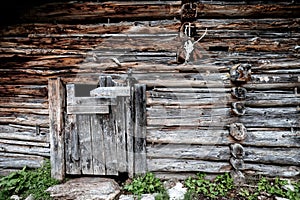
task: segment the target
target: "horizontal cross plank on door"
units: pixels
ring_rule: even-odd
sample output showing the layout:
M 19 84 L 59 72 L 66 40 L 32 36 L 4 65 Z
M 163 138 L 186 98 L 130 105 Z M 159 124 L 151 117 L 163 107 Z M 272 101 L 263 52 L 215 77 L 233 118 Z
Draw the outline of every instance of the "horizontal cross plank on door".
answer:
M 90 91 L 90 96 L 95 97 L 101 97 L 116 98 L 117 96 L 122 97 L 129 97 L 130 95 L 130 87 L 99 87 L 95 89 Z
M 92 106 L 67 106 L 67 114 L 108 114 L 109 112 L 109 107 L 106 105 L 100 106 L 102 105 L 98 106 L 90 105 Z

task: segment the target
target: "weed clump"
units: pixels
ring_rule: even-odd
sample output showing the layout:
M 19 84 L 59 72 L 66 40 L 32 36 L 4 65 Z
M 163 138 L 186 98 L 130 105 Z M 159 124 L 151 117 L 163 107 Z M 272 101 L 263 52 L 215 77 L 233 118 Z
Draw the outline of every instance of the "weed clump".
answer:
M 60 183 L 58 180 L 51 178 L 51 169 L 50 162 L 48 159 L 40 168 L 32 170 L 27 168 L 26 166 L 21 170 L 11 173 L 7 176 L 0 178 L 0 200 L 5 200 L 9 199 L 13 195 L 17 195 L 25 199 L 25 198 L 31 194 L 35 200 L 47 200 L 51 199 L 50 194 L 44 191 L 52 186 Z

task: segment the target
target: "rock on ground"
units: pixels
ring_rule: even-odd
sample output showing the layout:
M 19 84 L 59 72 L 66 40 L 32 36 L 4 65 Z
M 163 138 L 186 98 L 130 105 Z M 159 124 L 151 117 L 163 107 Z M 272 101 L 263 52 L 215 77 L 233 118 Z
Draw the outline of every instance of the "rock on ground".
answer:
M 183 183 L 182 185 L 179 181 L 175 186 L 169 189 L 168 188 L 168 192 L 170 199 L 171 200 L 183 200 L 184 198 L 185 193 L 187 192 L 187 188 L 184 188 L 183 185 Z
M 49 188 L 47 190 L 54 199 L 65 200 L 69 199 L 76 200 L 113 200 L 118 199 L 118 194 L 119 196 L 120 190 L 119 186 L 113 179 L 103 178 L 94 178 L 84 177 L 82 178 L 78 178 L 70 180 L 63 184 L 56 185 Z

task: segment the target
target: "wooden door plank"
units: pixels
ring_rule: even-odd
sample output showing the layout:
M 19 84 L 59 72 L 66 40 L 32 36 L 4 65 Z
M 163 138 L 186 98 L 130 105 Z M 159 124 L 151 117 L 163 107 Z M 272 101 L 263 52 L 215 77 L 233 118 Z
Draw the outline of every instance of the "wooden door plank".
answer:
M 115 124 L 113 119 L 112 110 L 116 107 L 114 106 L 110 106 L 110 114 L 107 114 L 101 115 L 102 119 L 103 133 L 104 141 L 105 161 L 106 171 L 106 175 L 118 175 L 117 164 L 117 154 L 116 141 L 115 128 Z M 99 87 L 110 87 L 115 85 L 115 83 L 112 79 L 111 76 L 100 76 L 99 81 Z
M 66 173 L 72 175 L 82 174 L 81 173 L 80 154 L 79 139 L 77 127 L 77 124 L 76 115 L 67 115 L 66 120 L 66 139 L 65 137 L 66 145 L 65 149 L 66 161 Z
M 135 114 L 134 133 L 134 170 L 135 174 L 142 174 L 146 172 L 147 171 L 146 152 L 146 98 L 146 85 L 142 84 L 135 84 L 134 87 L 134 110 Z
M 102 115 L 98 115 L 94 114 L 95 115 L 91 115 L 91 127 L 92 145 L 93 165 L 93 171 L 94 175 L 104 175 L 106 174 L 105 165 L 105 152 L 103 151 L 104 149 L 104 138 L 102 126 L 103 120 L 101 116 Z
M 48 86 L 49 109 L 50 127 L 50 151 L 51 171 L 51 175 L 54 179 L 63 180 L 65 176 L 65 162 L 64 143 L 65 145 L 64 136 L 64 111 L 65 95 L 65 91 L 62 83 L 59 77 L 58 79 L 49 79 Z
M 104 115 L 102 116 L 103 120 L 103 124 L 102 122 L 103 127 L 104 141 L 104 147 L 106 162 L 106 175 L 118 175 L 117 166 L 116 144 L 115 132 L 113 124 L 111 121 L 111 116 L 109 115 Z
M 127 159 L 126 140 L 126 114 L 125 101 L 124 97 L 120 97 L 118 98 L 117 99 L 117 105 L 116 112 L 114 113 L 116 125 L 116 137 L 117 135 L 116 142 L 117 151 L 118 167 L 118 171 L 121 172 L 127 172 Z
M 133 78 L 130 76 L 128 77 L 128 81 L 127 83 L 130 88 L 130 97 L 125 98 L 125 106 L 126 120 L 126 125 L 127 151 L 127 168 L 129 177 L 134 177 L 134 136 L 133 131 L 134 113 L 132 107 L 133 109 L 133 96 L 134 90 L 133 86 L 134 82 Z
M 93 174 L 93 162 L 92 147 L 91 142 L 92 142 L 90 126 L 90 116 L 88 115 L 77 115 L 77 124 L 79 136 L 80 153 L 81 163 L 81 168 L 82 174 Z

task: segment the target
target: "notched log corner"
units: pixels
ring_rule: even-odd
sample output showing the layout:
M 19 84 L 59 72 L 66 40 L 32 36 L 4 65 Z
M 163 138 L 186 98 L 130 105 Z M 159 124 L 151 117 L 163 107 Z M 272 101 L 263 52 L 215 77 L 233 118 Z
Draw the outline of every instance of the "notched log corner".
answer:
M 234 66 L 230 69 L 230 80 L 235 83 L 245 83 L 251 80 L 251 65 L 246 63 L 244 64 L 238 64 Z
M 232 157 L 230 159 L 230 163 L 235 170 L 240 170 L 244 169 L 244 160 L 242 159 L 240 159 Z
M 245 139 L 247 135 L 247 131 L 245 126 L 241 123 L 232 123 L 234 124 L 230 124 L 230 135 L 235 139 L 239 141 L 241 141 Z
M 230 147 L 231 153 L 234 158 L 241 159 L 245 156 L 245 152 L 243 146 L 241 144 L 235 143 L 236 144 L 231 144 Z
M 234 87 L 231 89 L 231 93 L 232 97 L 237 99 L 242 100 L 246 99 L 247 91 L 245 88 L 241 87 Z
M 235 115 L 240 116 L 244 115 L 246 111 L 246 108 L 244 103 L 242 102 L 233 102 L 232 105 L 232 111 Z

